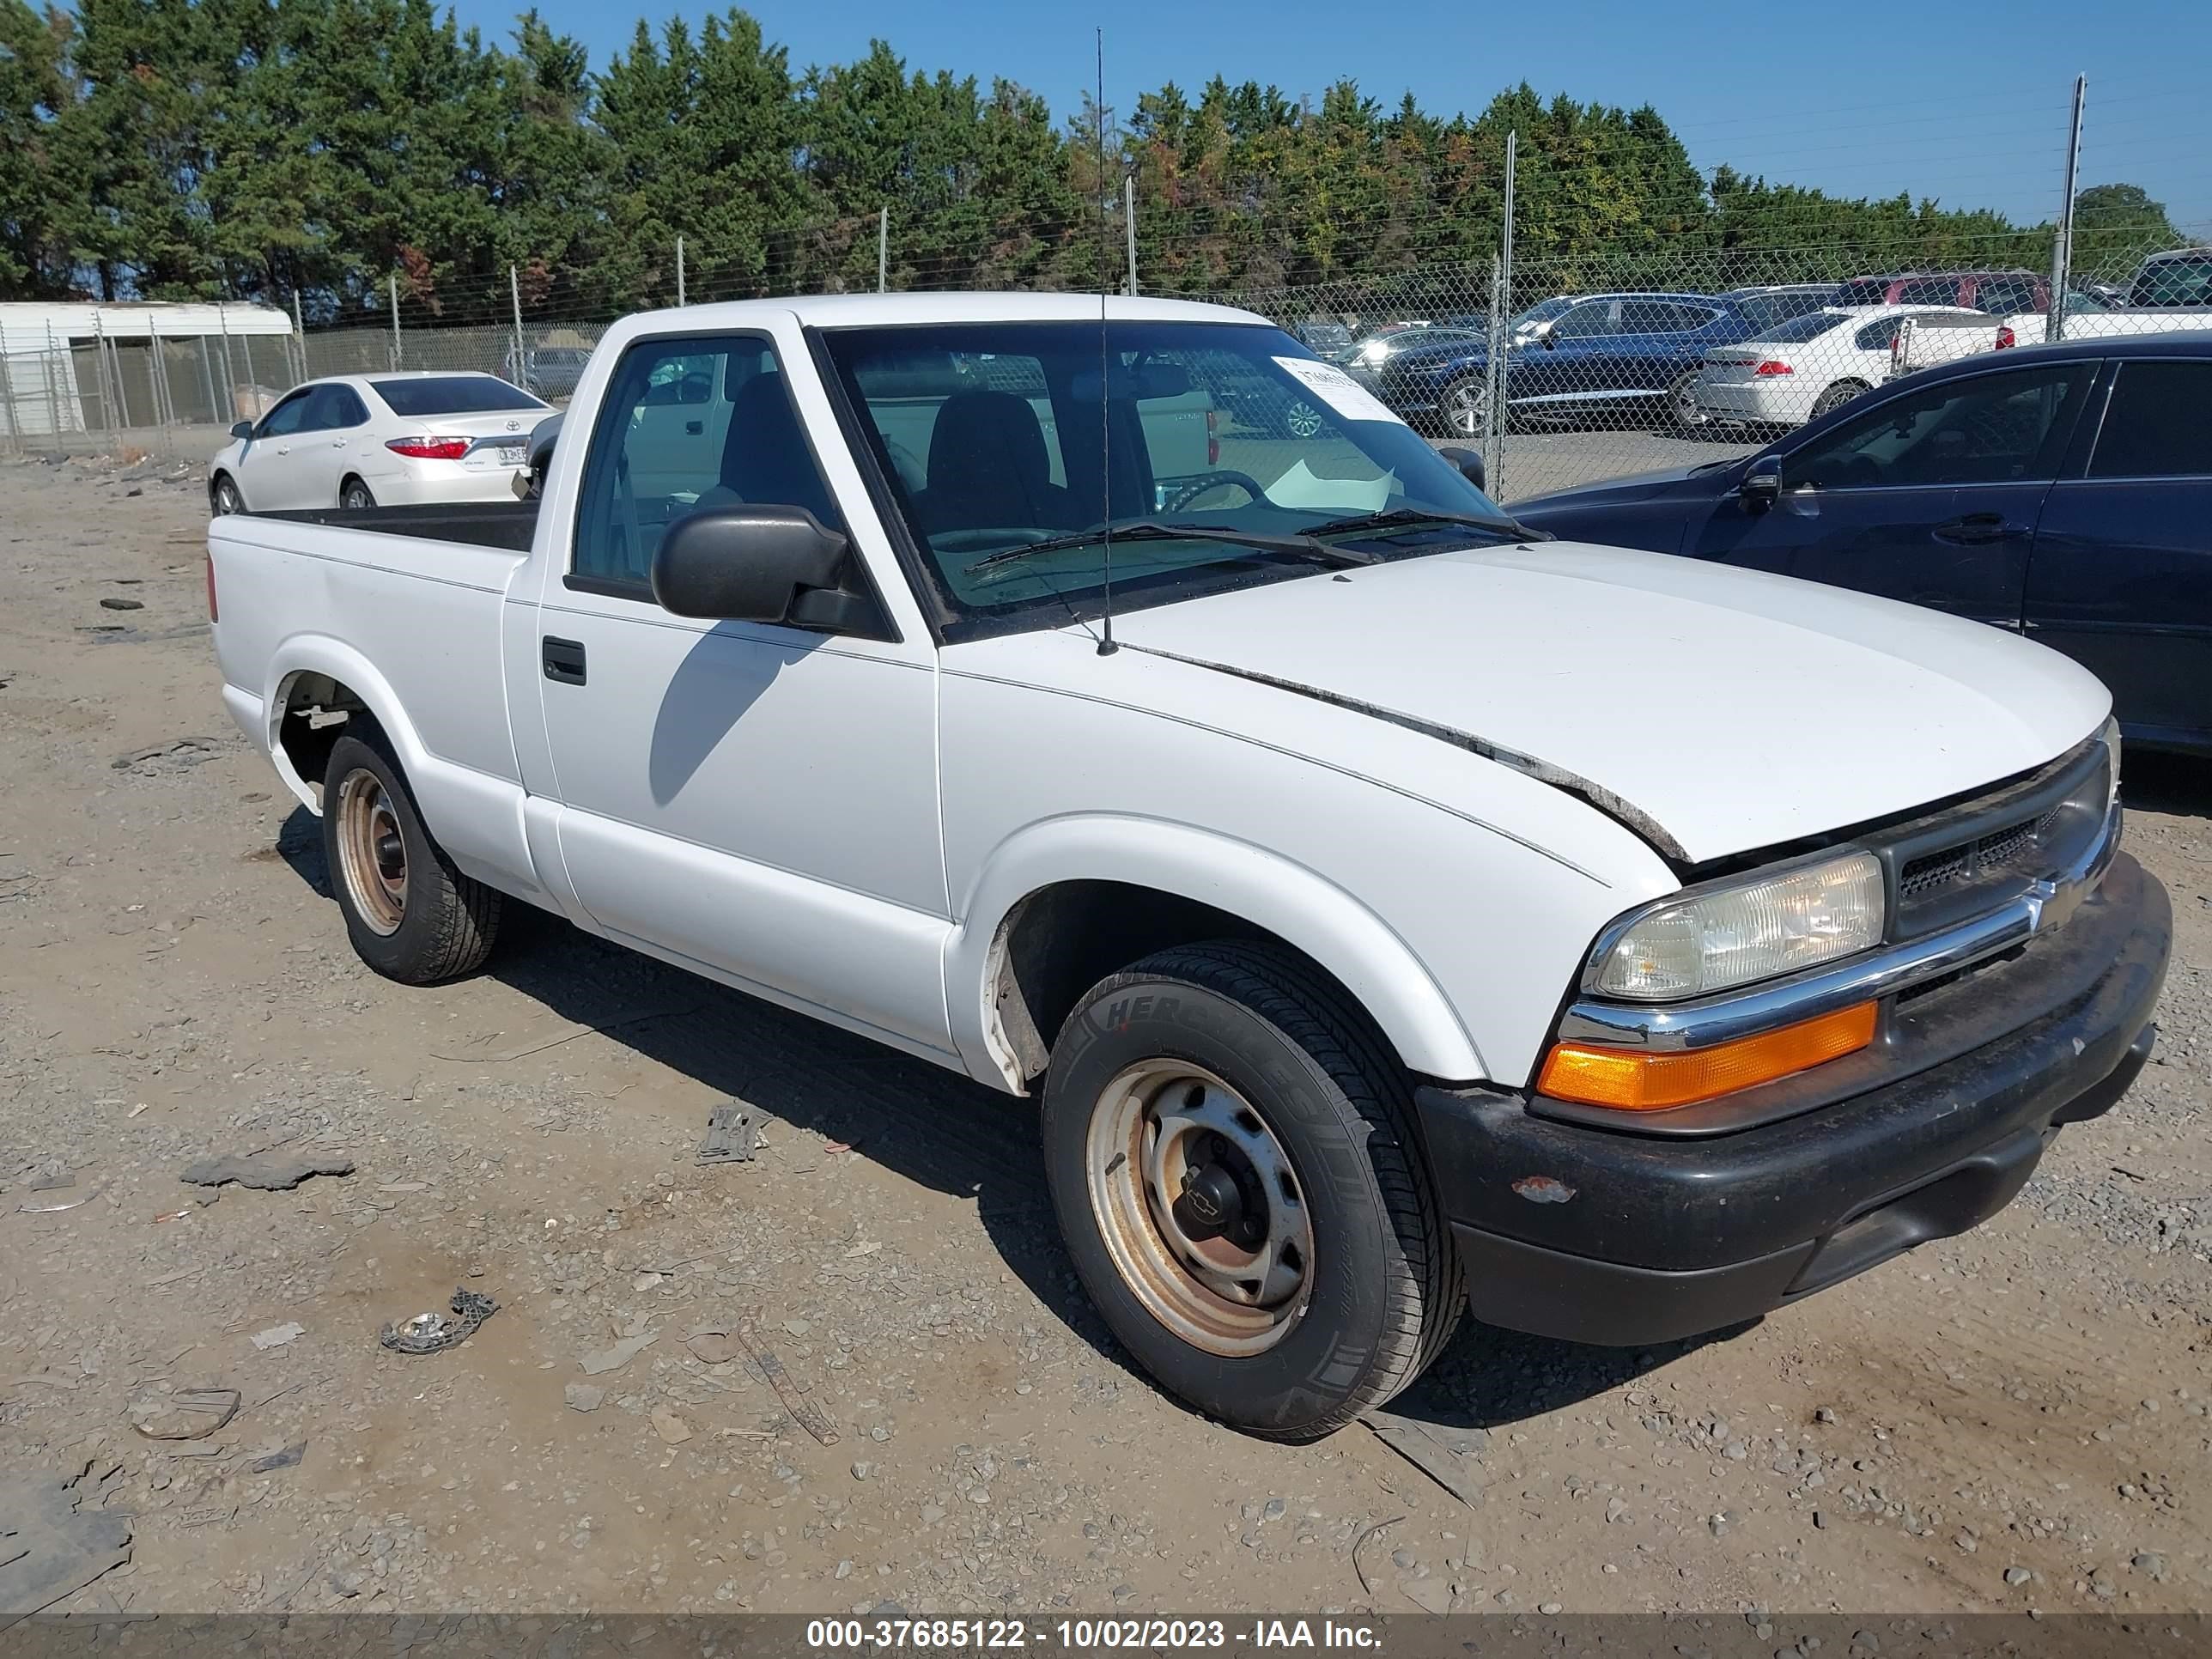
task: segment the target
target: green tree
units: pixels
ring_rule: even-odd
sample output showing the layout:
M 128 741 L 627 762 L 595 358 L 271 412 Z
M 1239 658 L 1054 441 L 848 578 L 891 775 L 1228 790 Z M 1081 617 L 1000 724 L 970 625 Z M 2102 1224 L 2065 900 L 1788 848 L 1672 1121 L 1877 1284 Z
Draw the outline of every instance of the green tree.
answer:
M 2187 239 L 2172 224 L 2164 204 L 2151 198 L 2144 188 L 2127 182 L 2091 185 L 2078 191 L 2075 198 L 2075 230 L 2072 265 L 2076 280 L 2102 280 L 2124 284 L 2148 254 L 2185 245 Z
M 56 163 L 56 123 L 72 99 L 66 69 L 74 26 L 70 15 L 57 10 L 40 15 L 20 0 L 0 0 L 0 300 L 62 295 L 73 289 L 69 202 L 72 191 Z

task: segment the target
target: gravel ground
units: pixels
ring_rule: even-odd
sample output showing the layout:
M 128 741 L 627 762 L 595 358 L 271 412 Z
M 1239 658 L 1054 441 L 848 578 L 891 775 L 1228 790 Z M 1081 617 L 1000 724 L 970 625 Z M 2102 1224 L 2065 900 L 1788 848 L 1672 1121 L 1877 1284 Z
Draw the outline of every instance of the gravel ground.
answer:
M 892 1601 L 913 1613 L 1362 1609 L 1914 1613 L 2207 1607 L 2212 1158 L 2204 1136 L 2212 1030 L 2212 770 L 2130 757 L 2130 844 L 2172 891 L 2179 927 L 2158 1058 L 2116 1113 L 2064 1134 L 2021 1200 L 1978 1234 L 1930 1247 L 1727 1338 L 1641 1352 L 1588 1350 L 1472 1327 L 1400 1411 L 1438 1443 L 1463 1496 L 1447 1492 L 1363 1427 L 1306 1449 L 1247 1441 L 1187 1414 L 1130 1370 L 1078 1295 L 1055 1240 L 1022 1105 L 527 915 L 479 978 L 428 991 L 388 984 L 355 961 L 326 891 L 316 829 L 228 726 L 202 624 L 203 485 L 180 469 L 76 462 L 0 465 L 0 1479 L 81 1480 L 82 1508 L 129 1517 L 132 1558 L 62 1604 L 71 1610 L 853 1610 Z M 199 1157 L 268 1148 L 352 1160 L 288 1192 L 185 1186 L 179 1172 Z M 445 1304 L 458 1286 L 501 1304 L 465 1348 L 418 1358 L 381 1350 L 379 1327 Z M 754 1164 L 702 1168 L 692 1156 L 712 1104 L 735 1095 L 767 1118 Z M 237 1413 L 198 1440 L 152 1439 L 191 1388 L 238 1391 Z M 737 1332 L 781 1362 L 788 1401 L 748 1362 Z

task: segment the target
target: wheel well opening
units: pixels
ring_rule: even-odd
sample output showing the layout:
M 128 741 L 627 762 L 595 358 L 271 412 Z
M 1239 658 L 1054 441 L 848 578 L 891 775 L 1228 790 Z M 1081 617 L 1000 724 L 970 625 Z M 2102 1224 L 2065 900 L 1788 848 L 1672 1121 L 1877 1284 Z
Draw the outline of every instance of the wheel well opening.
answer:
M 1078 1001 L 1097 981 L 1160 951 L 1178 945 L 1231 939 L 1267 942 L 1298 957 L 1341 990 L 1340 981 L 1282 937 L 1227 911 L 1180 896 L 1119 881 L 1081 880 L 1056 884 L 1029 895 L 1007 915 L 995 950 L 993 994 L 1000 1026 L 1025 1079 L 1040 1078 L 1048 1066 L 1050 1046 Z M 1347 1006 L 1358 1006 L 1346 992 Z
M 356 733 L 375 727 L 374 716 L 350 689 L 330 676 L 304 672 L 293 680 L 286 695 L 277 734 L 279 744 L 301 780 L 311 787 L 319 787 L 327 769 L 330 753 L 338 737 L 349 730 Z

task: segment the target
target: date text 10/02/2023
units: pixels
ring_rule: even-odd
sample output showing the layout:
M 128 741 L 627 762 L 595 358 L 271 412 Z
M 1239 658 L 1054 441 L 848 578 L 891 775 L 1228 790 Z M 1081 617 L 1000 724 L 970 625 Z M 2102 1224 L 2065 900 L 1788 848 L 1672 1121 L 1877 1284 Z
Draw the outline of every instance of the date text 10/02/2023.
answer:
M 1364 1624 L 1301 1619 L 1224 1620 L 1217 1619 L 1077 1619 L 1073 1620 L 851 1618 L 809 1620 L 806 1630 L 807 1646 L 818 1650 L 899 1650 L 1044 1648 L 1071 1651 L 1324 1648 L 1373 1650 L 1381 1646 L 1379 1632 Z

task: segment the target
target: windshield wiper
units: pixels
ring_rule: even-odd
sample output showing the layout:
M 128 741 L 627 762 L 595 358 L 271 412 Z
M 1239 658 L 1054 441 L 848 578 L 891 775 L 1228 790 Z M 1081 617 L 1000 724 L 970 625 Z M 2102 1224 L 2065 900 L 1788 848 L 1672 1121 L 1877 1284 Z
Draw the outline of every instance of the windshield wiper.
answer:
M 1335 567 L 1363 566 L 1380 562 L 1380 556 L 1326 545 L 1305 534 L 1285 536 L 1211 526 L 1175 525 L 1155 520 L 1136 520 L 1000 550 L 964 567 L 962 574 L 969 575 L 1033 555 L 1097 544 L 1110 537 L 1116 540 L 1196 540 L 1227 543 L 1261 551 L 1279 553 Z
M 1364 530 L 1438 525 L 1478 529 L 1516 540 L 1551 539 L 1550 532 L 1535 530 L 1510 519 L 1496 519 L 1401 507 L 1330 520 L 1309 527 L 1304 533 L 1313 537 Z

